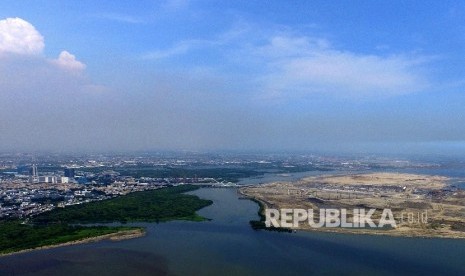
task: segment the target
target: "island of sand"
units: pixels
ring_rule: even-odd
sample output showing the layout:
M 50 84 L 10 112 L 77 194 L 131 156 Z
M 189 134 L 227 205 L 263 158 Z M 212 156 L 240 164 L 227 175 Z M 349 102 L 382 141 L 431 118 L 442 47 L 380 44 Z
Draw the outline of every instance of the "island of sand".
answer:
M 449 178 L 437 176 L 397 173 L 369 173 L 367 174 L 333 175 L 326 175 L 306 178 L 293 182 L 277 182 L 240 188 L 240 193 L 261 203 L 265 209 L 307 209 L 317 210 L 324 208 L 346 209 L 350 220 L 350 211 L 358 208 L 375 209 L 373 216 L 375 222 L 381 218 L 382 210 L 387 209 L 392 210 L 396 223 L 395 227 L 381 228 L 357 228 L 331 227 L 315 228 L 306 223 L 299 224 L 298 230 L 339 232 L 344 233 L 389 235 L 394 236 L 423 237 L 465 238 L 465 191 L 456 189 L 447 185 Z M 318 210 L 313 218 L 318 219 Z

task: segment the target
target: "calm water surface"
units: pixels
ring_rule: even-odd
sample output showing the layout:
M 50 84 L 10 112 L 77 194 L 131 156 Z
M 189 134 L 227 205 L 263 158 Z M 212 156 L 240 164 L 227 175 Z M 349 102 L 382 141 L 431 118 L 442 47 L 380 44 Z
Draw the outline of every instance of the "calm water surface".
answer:
M 200 214 L 213 220 L 204 222 L 183 222 L 179 221 L 159 224 L 139 224 L 147 227 L 147 235 L 141 238 L 117 242 L 108 241 L 32 252 L 0 258 L 0 275 L 6 275 L 310 275 L 314 274 L 375 275 L 465 275 L 465 240 L 404 238 L 317 233 L 276 233 L 264 231 L 254 231 L 249 226 L 248 221 L 257 218 L 258 205 L 250 201 L 239 199 L 236 189 L 216 188 L 203 188 L 192 193 L 204 198 L 213 200 L 214 204 L 201 210 Z

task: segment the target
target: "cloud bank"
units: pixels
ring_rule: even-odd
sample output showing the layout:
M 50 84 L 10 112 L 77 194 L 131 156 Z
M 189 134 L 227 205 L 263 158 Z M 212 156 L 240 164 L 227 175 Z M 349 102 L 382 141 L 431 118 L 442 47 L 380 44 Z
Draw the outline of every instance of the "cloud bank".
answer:
M 210 65 L 212 69 L 221 72 L 221 67 L 238 69 L 242 68 L 244 72 L 252 72 L 243 75 L 243 79 L 235 80 L 256 88 L 252 93 L 260 93 L 259 98 L 286 99 L 296 99 L 317 94 L 321 94 L 334 97 L 361 98 L 369 98 L 388 97 L 419 92 L 426 90 L 432 85 L 425 73 L 425 66 L 432 58 L 410 53 L 403 53 L 386 55 L 358 53 L 333 46 L 329 40 L 323 37 L 307 35 L 297 35 L 289 31 L 266 29 L 244 24 L 238 31 L 236 27 L 210 40 L 185 40 L 174 44 L 171 48 L 155 50 L 141 55 L 145 59 L 162 60 L 166 62 L 172 59 L 176 61 L 190 55 L 206 55 L 217 54 L 221 59 Z M 222 72 L 231 75 L 238 72 Z
M 6 54 L 7 53 L 21 54 L 32 55 L 41 54 L 43 50 L 44 46 L 44 40 L 42 36 L 35 28 L 35 27 L 28 22 L 20 18 L 8 18 L 0 21 L 0 53 Z
M 21 59 L 24 60 L 24 56 L 39 56 L 43 53 L 45 45 L 43 36 L 40 34 L 32 24 L 20 18 L 7 18 L 0 21 L 0 58 L 5 59 L 23 56 Z M 67 70 L 79 72 L 85 69 L 85 64 L 77 60 L 76 57 L 67 51 L 62 51 L 59 55 L 57 59 L 45 60 L 43 61 L 49 61 L 57 66 Z
M 428 86 L 428 82 L 421 72 L 419 64 L 423 63 L 423 58 L 409 57 L 401 55 L 382 56 L 370 54 L 359 54 L 348 51 L 339 50 L 331 46 L 327 40 L 319 38 L 279 36 L 273 36 L 269 41 L 267 45 L 257 48 L 254 52 L 264 60 L 268 73 L 263 77 L 262 82 L 266 91 L 270 91 L 275 96 L 285 97 L 294 94 L 302 95 L 314 93 L 322 93 L 340 96 L 361 97 L 402 95 L 423 90 Z
M 81 62 L 77 60 L 75 56 L 66 51 L 62 51 L 57 59 L 51 61 L 55 64 L 64 69 L 72 71 L 77 71 L 79 72 L 85 69 L 86 65 Z
M 246 24 L 236 25 L 230 30 L 212 37 L 188 38 L 173 41 L 170 48 L 161 43 L 158 49 L 137 49 L 135 56 L 115 59 L 103 54 L 96 55 L 100 68 L 91 68 L 108 78 L 107 82 L 114 87 L 110 89 L 93 83 L 86 75 L 86 65 L 68 50 L 64 50 L 56 57 L 45 57 L 44 52 L 45 40 L 32 24 L 18 18 L 0 19 L 0 150 L 38 150 L 47 149 L 69 151 L 87 150 L 104 151 L 168 149 L 214 150 L 219 149 L 266 150 L 285 149 L 298 150 L 318 147 L 326 143 L 332 146 L 341 142 L 388 141 L 428 141 L 463 138 L 463 117 L 451 118 L 446 125 L 443 118 L 429 114 L 431 110 L 451 110 L 450 106 L 445 105 L 436 109 L 415 96 L 431 85 L 426 75 L 428 59 L 417 55 L 395 54 L 387 55 L 349 51 L 322 36 L 280 30 L 259 28 Z M 419 106 L 415 115 L 410 108 L 413 104 Z M 453 115 L 462 114 L 460 105 Z M 370 101 L 358 100 L 362 96 Z M 407 101 L 401 105 L 403 96 Z
M 84 115 L 87 111 L 96 114 L 97 108 L 93 103 L 98 106 L 105 97 L 99 92 L 106 91 L 106 88 L 92 83 L 85 75 L 85 64 L 77 60 L 75 56 L 67 51 L 62 51 L 57 58 L 48 58 L 44 56 L 43 51 L 45 47 L 44 38 L 32 24 L 20 18 L 8 18 L 0 21 L 0 140 L 1 148 L 33 149 L 37 150 L 51 148 L 56 144 L 60 148 L 66 144 L 66 140 L 75 142 L 81 136 L 79 131 L 84 125 L 75 127 L 80 120 L 88 123 L 92 120 Z

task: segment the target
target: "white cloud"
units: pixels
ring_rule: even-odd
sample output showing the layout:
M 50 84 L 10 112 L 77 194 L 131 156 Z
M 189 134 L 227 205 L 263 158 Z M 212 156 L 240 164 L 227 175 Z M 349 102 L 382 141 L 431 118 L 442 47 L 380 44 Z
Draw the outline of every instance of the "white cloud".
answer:
M 87 115 L 83 112 L 76 112 L 85 109 L 97 99 L 105 98 L 108 90 L 104 87 L 95 84 L 87 78 L 85 74 L 80 74 L 85 67 L 83 63 L 77 61 L 75 56 L 66 51 L 61 52 L 57 59 L 49 59 L 42 54 L 44 46 L 43 38 L 31 24 L 21 19 L 5 19 L 0 21 L 0 127 L 0 144 L 8 144 L 12 145 L 12 141 L 22 140 L 23 146 L 30 142 L 34 144 L 41 138 L 44 146 L 55 136 L 61 136 L 52 134 L 58 130 L 69 130 L 66 121 L 76 121 L 79 115 Z
M 242 42 L 242 39 L 251 31 L 250 25 L 240 22 L 240 24 L 236 24 L 229 30 L 214 37 L 210 39 L 194 39 L 184 40 L 179 42 L 175 44 L 170 48 L 164 49 L 157 49 L 146 53 L 141 55 L 141 59 L 152 59 L 154 60 L 167 59 L 188 54 L 192 51 L 199 50 L 222 49 L 223 47 L 227 48 L 233 45 L 238 42 Z
M 79 72 L 85 69 L 86 65 L 81 62 L 77 60 L 76 60 L 75 56 L 66 51 L 62 51 L 59 56 L 58 59 L 52 60 L 52 62 L 60 67 L 69 71 Z
M 42 53 L 44 46 L 44 40 L 42 36 L 35 28 L 35 27 L 28 22 L 20 18 L 8 18 L 0 21 L 0 53 L 4 52 L 9 53 L 22 54 L 33 55 Z
M 297 37 L 273 36 L 269 41 L 267 45 L 258 48 L 257 53 L 271 58 L 286 57 L 298 57 L 307 56 L 320 51 L 326 50 L 330 48 L 330 43 L 325 39 L 319 38 Z
M 6 58 L 10 56 L 16 56 L 20 55 L 33 60 L 32 56 L 37 57 L 42 53 L 45 46 L 43 37 L 35 28 L 32 24 L 20 18 L 8 18 L 0 21 L 0 57 Z M 44 62 L 49 62 L 68 72 L 80 72 L 84 70 L 86 65 L 76 59 L 76 57 L 67 51 L 62 51 L 57 59 L 46 59 L 42 57 L 39 57 Z
M 193 51 L 203 52 L 212 51 L 217 51 L 226 58 L 211 64 L 212 68 L 219 68 L 221 63 L 232 62 L 233 68 L 244 67 L 244 73 L 242 83 L 247 83 L 248 87 L 256 87 L 260 94 L 259 98 L 299 97 L 316 93 L 325 94 L 332 96 L 365 97 L 392 96 L 421 91 L 431 87 L 425 71 L 428 58 L 414 54 L 379 53 L 375 48 L 371 54 L 349 51 L 333 46 L 328 39 L 316 36 L 291 35 L 288 30 L 258 30 L 253 26 L 241 24 L 230 31 L 210 39 L 181 41 L 170 48 L 163 50 L 156 50 L 145 54 L 142 58 L 158 60 L 187 55 Z
M 384 56 L 361 54 L 335 49 L 327 40 L 304 37 L 288 37 L 278 36 L 270 39 L 268 45 L 255 49 L 255 54 L 261 57 L 266 66 L 267 73 L 260 78 L 265 90 L 268 95 L 287 97 L 290 92 L 304 95 L 310 93 L 321 93 L 351 96 L 385 96 L 396 95 L 420 91 L 429 85 L 418 66 L 426 59 L 398 55 Z
M 221 45 L 226 42 L 223 40 L 206 40 L 195 39 L 189 40 L 182 41 L 170 48 L 162 50 L 155 50 L 150 52 L 143 55 L 142 56 L 143 59 L 154 59 L 152 60 L 166 59 L 186 54 L 194 50 L 199 50 Z

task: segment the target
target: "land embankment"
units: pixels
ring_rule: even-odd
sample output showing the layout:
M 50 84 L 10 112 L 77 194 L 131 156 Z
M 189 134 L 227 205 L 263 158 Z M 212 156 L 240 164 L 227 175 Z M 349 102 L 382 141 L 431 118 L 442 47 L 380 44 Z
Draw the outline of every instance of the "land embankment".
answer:
M 377 226 L 384 210 L 389 209 L 392 213 L 396 223 L 394 227 L 375 228 L 371 227 L 314 227 L 307 223 L 300 223 L 295 229 L 313 231 L 322 231 L 361 234 L 371 234 L 397 236 L 422 237 L 465 238 L 465 191 L 448 187 L 448 177 L 413 174 L 393 173 L 368 173 L 370 174 L 329 175 L 310 177 L 293 182 L 277 182 L 241 188 L 240 192 L 244 195 L 259 201 L 268 209 L 299 209 L 312 210 L 314 214 L 314 220 L 319 222 L 319 209 L 330 209 L 347 210 L 347 219 L 350 224 L 354 222 L 354 210 L 375 210 L 372 217 Z

